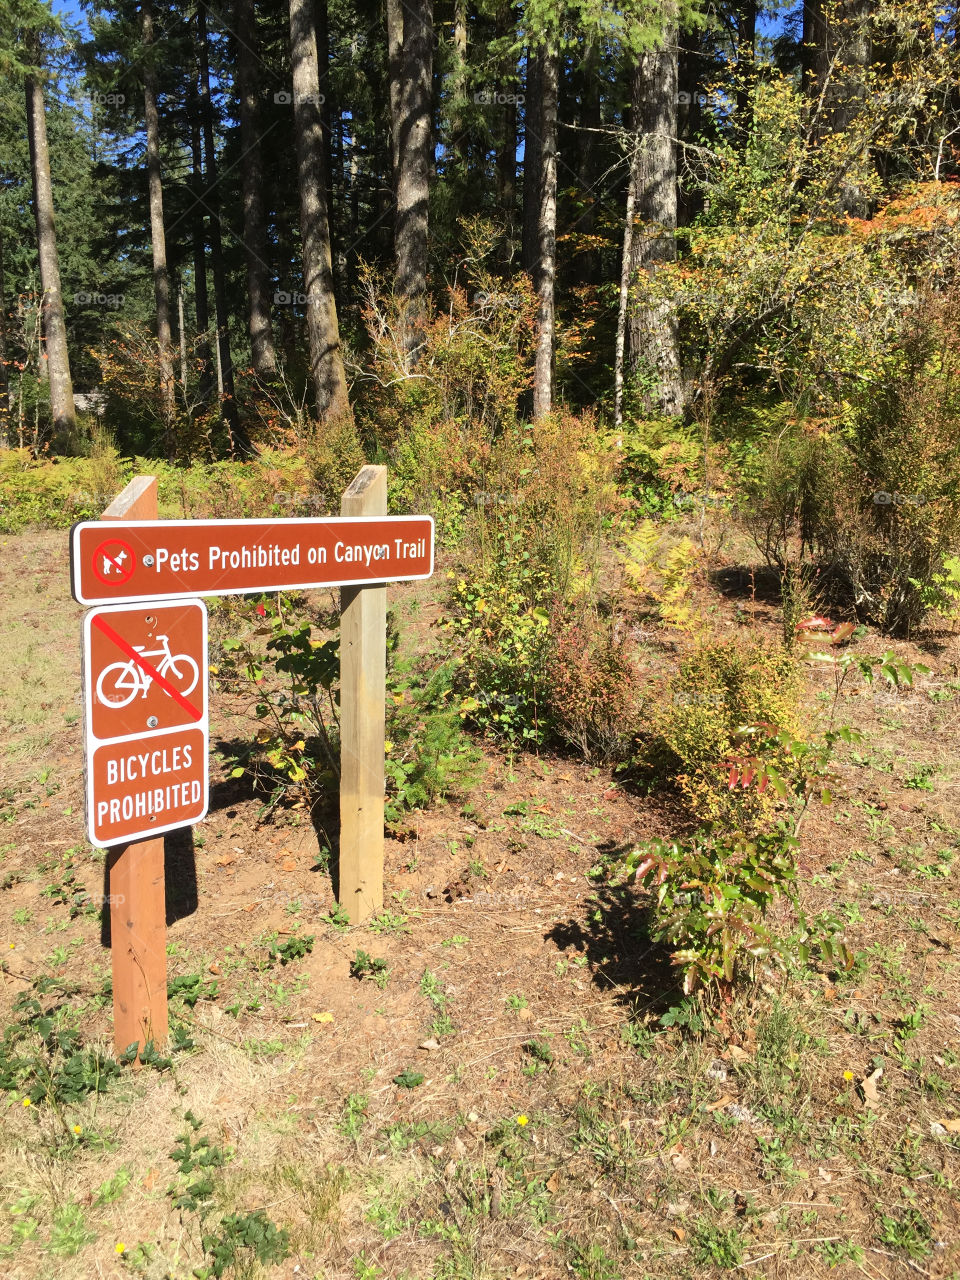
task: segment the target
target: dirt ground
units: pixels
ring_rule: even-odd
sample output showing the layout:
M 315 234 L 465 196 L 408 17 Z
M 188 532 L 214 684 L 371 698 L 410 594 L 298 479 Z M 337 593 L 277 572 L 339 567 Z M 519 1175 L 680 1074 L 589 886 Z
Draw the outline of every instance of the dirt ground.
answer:
M 9 1277 L 230 1276 L 561 1280 L 715 1275 L 960 1277 L 960 750 L 960 645 L 946 632 L 895 647 L 932 671 L 911 690 L 845 697 L 842 718 L 865 731 L 865 743 L 843 751 L 837 804 L 814 812 L 804 830 L 801 861 L 805 909 L 840 911 L 857 958 L 852 972 L 773 974 L 735 998 L 718 1024 L 699 1037 L 664 1028 L 658 1018 L 679 1000 L 675 975 L 646 934 L 643 896 L 609 883 L 604 861 L 635 842 L 679 830 L 679 807 L 669 795 L 633 795 L 607 772 L 564 757 L 485 754 L 482 780 L 465 800 L 413 815 L 386 848 L 386 911 L 371 925 L 338 923 L 322 836 L 301 810 L 260 818 L 262 803 L 233 785 L 213 758 L 211 813 L 189 841 L 167 841 L 171 1013 L 183 1046 L 157 1067 L 132 1068 L 70 1102 L 28 1104 L 12 1087 L 0 1102 L 0 1276 Z M 59 1027 L 78 1029 L 84 1045 L 111 1051 L 110 955 L 102 939 L 103 856 L 84 841 L 78 608 L 69 597 L 66 535 L 46 532 L 0 539 L 0 1028 L 17 1024 L 31 995 Z M 217 1263 L 216 1243 L 238 1239 L 236 1222 L 258 1212 L 289 1233 L 289 1257 L 260 1266 L 249 1246 Z M 389 590 L 402 618 L 416 618 L 424 644 L 438 607 L 433 583 Z M 213 697 L 212 740 L 228 741 L 245 731 L 238 710 Z M 730 627 L 774 625 L 773 606 L 750 611 L 716 594 Z M 313 949 L 282 964 L 269 951 L 308 935 Z M 809 707 L 829 698 L 829 672 L 810 671 Z M 206 1136 L 210 1164 L 180 1158 Z M 350 972 L 360 950 L 373 962 L 362 980 Z M 869 633 L 856 643 L 866 653 L 887 642 Z M 651 672 L 671 661 L 667 648 L 653 654 Z

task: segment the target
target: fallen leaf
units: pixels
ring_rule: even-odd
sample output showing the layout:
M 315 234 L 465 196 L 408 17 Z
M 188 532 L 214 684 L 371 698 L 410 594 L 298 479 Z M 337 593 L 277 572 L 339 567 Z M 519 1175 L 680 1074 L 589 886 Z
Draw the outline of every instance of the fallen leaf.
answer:
M 555 1194 L 559 1185 L 559 1171 L 555 1170 L 553 1174 L 552 1173 L 545 1185 L 547 1191 L 551 1194 Z
M 833 1173 L 819 1166 L 818 1171 L 820 1179 L 826 1183 L 833 1181 Z
M 960 1133 L 960 1119 L 950 1119 L 948 1120 L 941 1120 L 937 1122 L 948 1132 L 953 1133 Z
M 880 1104 L 880 1098 L 878 1085 L 883 1073 L 883 1068 L 879 1067 L 862 1081 L 860 1086 L 864 1097 L 865 1104 L 868 1108 L 877 1109 Z
M 741 1062 L 749 1060 L 750 1054 L 738 1045 L 728 1045 L 724 1055 L 727 1060 L 734 1062 Z
M 689 1160 L 683 1153 L 683 1149 L 681 1144 L 677 1143 L 666 1153 L 674 1170 L 678 1172 L 689 1170 L 691 1166 Z
M 292 858 L 288 858 L 283 861 L 281 869 L 285 872 L 291 872 L 296 870 L 296 863 Z
M 236 860 L 234 854 L 226 854 L 216 859 L 216 866 L 225 867 L 232 865 Z
M 152 1190 L 157 1181 L 158 1171 L 154 1168 L 150 1168 L 144 1177 L 142 1182 L 143 1188 L 149 1191 Z
M 734 1096 L 729 1094 L 724 1094 L 721 1098 L 710 1103 L 705 1106 L 706 1112 L 713 1112 L 726 1107 L 735 1100 Z
M 672 1229 L 678 1241 L 681 1242 L 685 1239 L 685 1232 L 682 1227 L 674 1225 Z
M 209 972 L 210 972 L 216 975 L 220 975 L 222 971 L 219 965 L 215 962 L 211 962 L 209 966 Z
M 320 1023 L 332 1023 L 334 1019 L 332 1012 L 327 1011 L 311 1014 L 313 1021 Z

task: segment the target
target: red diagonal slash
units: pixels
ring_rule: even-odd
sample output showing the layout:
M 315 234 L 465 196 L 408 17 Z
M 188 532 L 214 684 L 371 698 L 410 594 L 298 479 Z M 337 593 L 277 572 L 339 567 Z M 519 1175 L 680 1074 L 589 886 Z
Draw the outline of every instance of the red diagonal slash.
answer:
M 197 722 L 203 718 L 202 712 L 175 688 L 134 648 L 106 623 L 100 615 L 95 615 L 92 620 L 92 625 L 96 626 L 106 637 L 119 647 L 124 654 L 133 661 Z

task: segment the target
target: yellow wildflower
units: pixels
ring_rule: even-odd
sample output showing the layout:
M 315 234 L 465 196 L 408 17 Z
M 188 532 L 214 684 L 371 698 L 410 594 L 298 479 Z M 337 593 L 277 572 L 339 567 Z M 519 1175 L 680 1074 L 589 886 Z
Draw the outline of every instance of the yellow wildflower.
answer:
M 516 1122 L 520 1127 L 528 1125 L 528 1118 L 524 1113 L 516 1117 Z
M 78 1136 L 82 1134 L 82 1128 L 79 1124 L 75 1124 L 72 1128 L 73 1133 Z
M 32 1105 L 30 1097 L 24 1097 L 22 1104 L 24 1107 L 28 1107 Z
M 115 1246 L 115 1250 L 118 1255 L 122 1255 L 125 1251 L 126 1247 L 123 1242 L 118 1242 Z
M 852 1081 L 854 1078 L 854 1074 L 851 1070 L 846 1070 L 843 1074 L 844 1080 L 848 1081 Z

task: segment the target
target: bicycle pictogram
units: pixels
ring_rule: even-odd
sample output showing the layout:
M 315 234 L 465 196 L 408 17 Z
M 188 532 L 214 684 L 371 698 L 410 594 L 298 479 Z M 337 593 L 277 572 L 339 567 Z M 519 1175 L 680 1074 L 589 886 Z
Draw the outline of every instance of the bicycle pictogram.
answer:
M 113 663 L 102 670 L 97 681 L 96 694 L 101 704 L 118 709 L 127 706 L 139 695 L 146 698 L 154 677 L 132 658 L 127 661 Z M 162 644 L 159 649 L 151 650 L 139 645 L 132 646 L 141 657 L 147 660 L 160 660 L 154 662 L 156 673 L 183 697 L 187 697 L 197 686 L 200 674 L 198 663 L 188 654 L 171 654 L 168 635 L 159 635 L 155 638 Z M 173 696 L 169 690 L 163 689 L 168 697 Z

